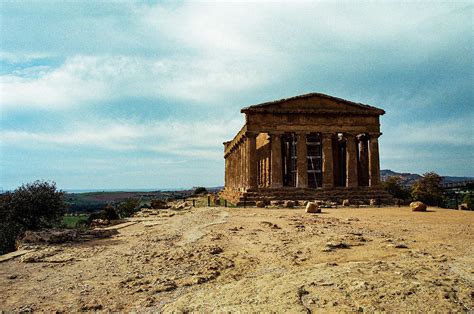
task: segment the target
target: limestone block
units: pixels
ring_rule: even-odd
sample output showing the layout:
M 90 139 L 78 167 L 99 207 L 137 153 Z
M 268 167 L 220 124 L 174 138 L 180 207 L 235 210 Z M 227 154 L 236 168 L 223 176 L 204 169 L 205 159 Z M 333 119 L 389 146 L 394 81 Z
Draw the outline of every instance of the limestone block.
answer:
M 426 212 L 427 206 L 423 203 L 419 201 L 415 201 L 410 203 L 410 208 L 411 206 L 412 211 L 425 212 Z
M 316 203 L 312 202 L 308 202 L 306 206 L 306 213 L 321 213 L 321 209 Z

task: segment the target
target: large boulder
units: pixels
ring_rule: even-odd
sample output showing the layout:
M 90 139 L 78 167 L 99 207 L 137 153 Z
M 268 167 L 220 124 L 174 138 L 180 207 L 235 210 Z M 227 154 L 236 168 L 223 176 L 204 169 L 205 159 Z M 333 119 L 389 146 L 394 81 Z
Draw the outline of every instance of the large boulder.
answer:
M 316 203 L 312 202 L 308 202 L 306 206 L 306 213 L 321 213 L 321 209 Z
M 427 208 L 427 207 L 424 203 L 419 201 L 415 201 L 410 203 L 410 207 L 412 210 L 413 211 L 422 212 L 426 212 Z

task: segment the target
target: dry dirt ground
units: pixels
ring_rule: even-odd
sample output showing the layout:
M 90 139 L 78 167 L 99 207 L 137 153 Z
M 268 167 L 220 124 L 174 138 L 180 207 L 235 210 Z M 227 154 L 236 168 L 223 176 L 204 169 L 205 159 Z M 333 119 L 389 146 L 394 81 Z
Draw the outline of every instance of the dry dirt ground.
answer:
M 131 219 L 137 223 L 118 230 L 119 234 L 111 238 L 81 243 L 53 246 L 0 263 L 0 310 L 83 311 L 96 310 L 111 311 L 168 312 L 208 311 L 267 312 L 404 311 L 431 312 L 474 311 L 474 212 L 430 208 L 431 212 L 415 213 L 408 208 L 352 208 L 324 209 L 322 214 L 305 214 L 304 209 L 210 208 L 203 207 L 181 212 L 163 211 L 158 215 Z

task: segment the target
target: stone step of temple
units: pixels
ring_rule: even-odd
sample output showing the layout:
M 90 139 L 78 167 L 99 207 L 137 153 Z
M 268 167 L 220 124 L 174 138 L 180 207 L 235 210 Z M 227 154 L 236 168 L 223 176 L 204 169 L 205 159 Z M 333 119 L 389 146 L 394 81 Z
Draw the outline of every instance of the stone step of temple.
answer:
M 360 187 L 358 188 L 340 188 L 315 190 L 313 189 L 291 189 L 287 188 L 277 189 L 259 189 L 255 191 L 240 191 L 224 190 L 220 192 L 221 197 L 226 199 L 232 203 L 240 206 L 244 204 L 250 205 L 255 204 L 256 201 L 273 201 L 296 200 L 300 201 L 305 200 L 326 200 L 335 201 L 341 203 L 342 201 L 347 199 L 354 203 L 369 203 L 372 198 L 383 204 L 394 204 L 394 199 L 390 194 L 381 188 Z

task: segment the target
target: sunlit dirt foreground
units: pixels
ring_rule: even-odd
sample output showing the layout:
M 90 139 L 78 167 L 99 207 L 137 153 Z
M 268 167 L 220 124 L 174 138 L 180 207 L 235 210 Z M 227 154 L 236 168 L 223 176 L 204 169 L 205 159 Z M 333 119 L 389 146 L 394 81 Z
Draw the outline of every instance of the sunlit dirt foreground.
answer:
M 136 222 L 118 230 L 119 234 L 110 238 L 74 244 L 52 246 L 0 263 L 0 310 L 87 311 L 184 311 L 297 312 L 338 311 L 472 311 L 474 307 L 474 212 L 429 208 L 430 212 L 414 213 L 408 208 L 352 208 L 324 209 L 322 214 L 306 214 L 303 209 L 285 209 L 221 208 L 196 208 L 186 211 L 162 211 L 157 215 L 130 219 Z

